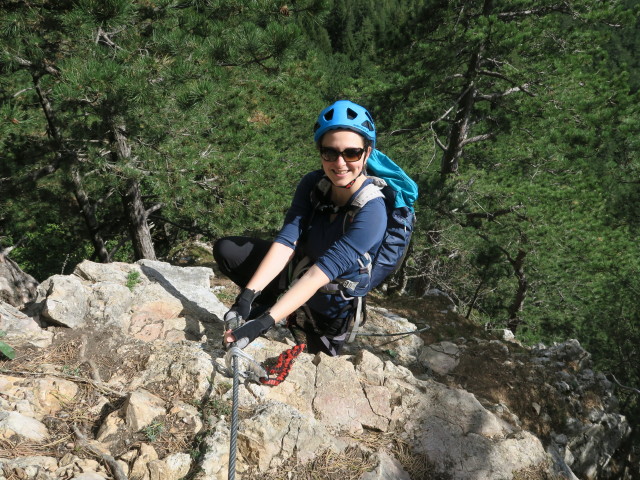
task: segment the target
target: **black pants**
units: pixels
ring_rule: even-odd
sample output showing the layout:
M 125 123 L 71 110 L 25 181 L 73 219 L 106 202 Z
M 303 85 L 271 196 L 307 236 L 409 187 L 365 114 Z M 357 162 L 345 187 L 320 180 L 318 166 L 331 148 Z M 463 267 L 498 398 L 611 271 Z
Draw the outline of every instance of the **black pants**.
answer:
M 214 245 L 213 254 L 220 271 L 240 287 L 244 288 L 252 277 L 271 246 L 271 241 L 248 237 L 233 236 L 220 238 Z M 298 320 L 298 324 L 303 329 L 308 352 L 314 354 L 322 351 L 328 355 L 333 356 L 338 355 L 345 341 L 345 335 L 335 335 L 335 333 L 346 331 L 349 319 L 331 319 L 318 312 L 310 312 L 314 320 L 312 329 L 309 319 Z M 254 318 L 267 311 L 288 288 L 287 267 L 283 272 L 274 279 L 268 285 L 256 299 L 249 318 Z M 322 332 L 333 333 L 328 336 Z
M 232 236 L 220 238 L 214 245 L 213 255 L 221 272 L 241 288 L 245 288 L 252 277 L 271 246 L 271 241 L 247 237 Z M 273 305 L 286 288 L 286 281 L 283 277 L 286 272 L 272 280 L 257 299 L 258 304 Z

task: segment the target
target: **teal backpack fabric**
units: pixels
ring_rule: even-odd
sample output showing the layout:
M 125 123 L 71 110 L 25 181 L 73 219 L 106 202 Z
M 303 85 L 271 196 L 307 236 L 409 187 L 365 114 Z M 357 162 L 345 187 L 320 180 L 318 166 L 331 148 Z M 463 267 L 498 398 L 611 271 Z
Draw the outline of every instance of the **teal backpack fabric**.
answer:
M 375 148 L 367 162 L 367 172 L 371 175 L 382 178 L 396 193 L 395 200 L 395 208 L 406 207 L 413 211 L 413 206 L 418 196 L 418 186 L 404 171 L 387 156 Z
M 367 173 L 383 180 L 387 185 L 382 190 L 387 208 L 387 228 L 381 245 L 372 261 L 371 281 L 369 286 L 369 290 L 378 286 L 389 276 L 399 269 L 403 262 L 408 250 L 416 219 L 413 206 L 418 196 L 418 185 L 396 164 L 388 157 L 378 150 L 374 150 L 367 161 Z

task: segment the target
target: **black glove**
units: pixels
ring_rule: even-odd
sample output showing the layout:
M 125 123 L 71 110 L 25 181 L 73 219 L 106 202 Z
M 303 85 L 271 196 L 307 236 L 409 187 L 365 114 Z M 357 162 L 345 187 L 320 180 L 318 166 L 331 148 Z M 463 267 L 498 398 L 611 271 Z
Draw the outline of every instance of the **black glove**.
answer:
M 235 346 L 241 349 L 245 348 L 249 344 L 259 336 L 267 332 L 272 327 L 275 325 L 275 321 L 269 313 L 265 313 L 255 319 L 247 322 L 232 331 L 235 338 Z
M 250 315 L 252 303 L 261 292 L 245 288 L 241 292 L 236 298 L 234 303 L 228 312 L 224 316 L 225 330 L 237 328 L 244 323 Z

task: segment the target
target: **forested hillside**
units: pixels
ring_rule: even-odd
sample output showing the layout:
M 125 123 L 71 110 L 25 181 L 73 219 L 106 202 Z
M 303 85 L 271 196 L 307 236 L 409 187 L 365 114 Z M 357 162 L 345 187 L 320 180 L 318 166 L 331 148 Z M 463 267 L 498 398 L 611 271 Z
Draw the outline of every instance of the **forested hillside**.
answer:
M 304 0 L 287 2 L 224 0 L 3 0 L 0 9 L 0 249 L 40 282 L 53 274 L 68 273 L 84 258 L 104 262 L 169 257 L 184 242 L 196 238 L 211 242 L 223 235 L 247 233 L 270 237 L 278 230 L 298 179 L 320 165 L 311 134 L 318 111 L 339 98 L 349 98 L 372 111 L 379 134 L 378 148 L 407 170 L 421 187 L 411 254 L 387 292 L 419 296 L 432 288 L 448 293 L 463 314 L 490 329 L 509 328 L 525 343 L 576 338 L 592 353 L 598 368 L 626 387 L 618 390 L 625 412 L 638 423 L 640 379 L 640 258 L 638 244 L 640 223 L 639 0 L 508 1 L 418 0 Z

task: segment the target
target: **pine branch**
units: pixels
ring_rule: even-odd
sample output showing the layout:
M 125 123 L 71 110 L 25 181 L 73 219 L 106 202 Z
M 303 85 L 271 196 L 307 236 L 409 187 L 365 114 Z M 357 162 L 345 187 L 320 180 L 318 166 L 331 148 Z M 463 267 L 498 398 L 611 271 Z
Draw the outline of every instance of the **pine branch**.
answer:
M 531 16 L 540 16 L 556 12 L 568 14 L 572 14 L 574 13 L 569 7 L 567 3 L 563 3 L 524 10 L 508 12 L 497 13 L 497 18 L 511 20 L 517 18 Z
M 493 132 L 488 134 L 478 135 L 464 140 L 460 143 L 460 147 L 464 147 L 469 144 L 475 143 L 493 138 L 496 136 Z
M 510 88 L 502 92 L 490 94 L 476 94 L 476 101 L 494 101 L 500 98 L 502 98 L 514 93 L 521 92 L 525 93 L 531 97 L 536 97 L 537 95 L 533 93 L 528 90 L 529 84 L 523 84 L 525 85 Z
M 148 219 L 151 214 L 161 209 L 164 205 L 163 203 L 158 203 L 145 210 L 145 218 Z
M 480 219 L 490 221 L 494 221 L 498 217 L 512 213 L 524 207 L 521 203 L 507 208 L 501 209 L 496 210 L 492 212 L 486 212 L 464 213 L 467 221 L 465 226 L 471 226 L 470 220 L 476 219 Z
M 98 27 L 98 32 L 96 36 L 95 44 L 102 43 L 114 49 L 124 50 L 114 42 L 110 37 L 110 35 L 119 34 L 122 30 L 114 32 L 106 32 L 100 27 Z
M 613 379 L 616 384 L 623 389 L 631 391 L 637 394 L 640 394 L 640 389 L 639 389 L 632 387 L 626 386 L 620 383 L 617 379 L 613 373 L 609 373 Z

